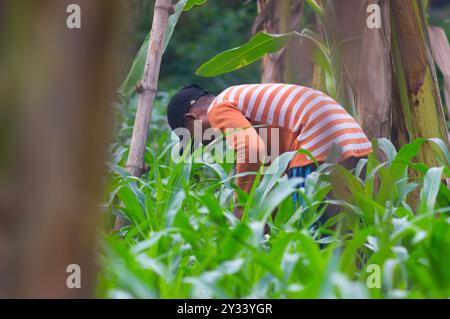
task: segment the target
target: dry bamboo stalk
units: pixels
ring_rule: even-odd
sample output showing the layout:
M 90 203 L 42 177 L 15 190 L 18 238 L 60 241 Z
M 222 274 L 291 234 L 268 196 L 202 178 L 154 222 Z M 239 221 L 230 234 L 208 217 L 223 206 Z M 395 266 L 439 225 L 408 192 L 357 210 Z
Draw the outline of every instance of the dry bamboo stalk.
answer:
M 150 121 L 152 109 L 156 93 L 160 67 L 163 51 L 163 47 L 164 35 L 167 29 L 169 15 L 172 8 L 170 0 L 157 0 L 154 7 L 154 15 L 149 45 L 143 77 L 141 81 L 137 86 L 137 90 L 139 94 L 138 104 L 133 131 L 129 155 L 127 162 L 127 170 L 134 176 L 140 176 L 143 170 L 145 145 Z
M 154 13 L 150 39 L 143 76 L 142 80 L 137 85 L 137 91 L 139 95 L 138 103 L 134 126 L 132 136 L 129 154 L 126 166 L 128 172 L 132 175 L 138 177 L 142 175 L 144 166 L 144 156 L 147 137 L 153 105 L 157 89 L 157 85 L 163 51 L 164 36 L 167 30 L 169 17 L 173 12 L 173 8 L 171 0 L 156 0 L 154 8 Z M 118 230 L 124 225 L 124 221 L 118 217 L 116 221 L 115 229 Z

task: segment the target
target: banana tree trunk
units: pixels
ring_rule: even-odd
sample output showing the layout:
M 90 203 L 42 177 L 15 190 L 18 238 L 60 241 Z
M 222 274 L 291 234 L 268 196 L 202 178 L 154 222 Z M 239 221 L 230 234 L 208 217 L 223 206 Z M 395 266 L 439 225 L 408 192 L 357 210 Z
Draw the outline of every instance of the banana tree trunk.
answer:
M 450 46 L 448 40 L 444 31 L 442 28 L 429 26 L 428 31 L 430 39 L 431 49 L 434 59 L 444 78 L 443 84 L 444 88 L 443 87 L 445 102 L 447 109 L 447 118 L 450 119 Z
M 276 53 L 267 55 L 263 57 L 261 67 L 261 82 L 265 83 L 278 82 L 292 83 L 308 85 L 312 76 L 313 65 L 307 53 L 311 44 L 306 40 L 292 38 L 283 49 Z M 255 20 L 252 31 L 255 33 L 260 30 L 270 33 L 286 33 L 291 31 L 297 29 L 300 17 L 303 11 L 303 2 L 300 0 L 258 0 L 257 5 L 258 15 Z
M 262 30 L 268 33 L 279 33 L 279 22 L 278 7 L 276 1 L 270 0 L 258 0 L 257 5 L 258 15 L 254 25 L 254 31 Z M 282 55 L 283 49 L 282 51 L 272 54 L 265 55 L 262 60 L 261 67 L 261 82 L 265 83 L 278 82 L 284 82 L 282 60 Z
M 392 33 L 392 50 L 394 73 L 394 91 L 393 115 L 392 140 L 398 147 L 419 137 L 438 137 L 448 143 L 446 122 L 444 116 L 433 59 L 431 53 L 426 20 L 422 1 L 413 0 L 409 1 L 390 1 Z M 429 165 L 437 165 L 436 159 L 433 155 L 435 151 L 430 144 L 424 146 L 418 156 L 418 160 Z
M 382 0 L 340 0 L 339 3 L 332 1 L 325 1 L 326 20 L 324 22 L 331 49 L 332 63 L 336 74 L 337 86 L 337 98 L 350 112 L 354 114 L 369 138 L 389 137 L 391 125 L 391 88 L 390 35 L 389 2 Z M 380 27 L 369 28 L 367 8 L 370 4 L 378 6 L 380 14 L 374 17 L 381 23 Z

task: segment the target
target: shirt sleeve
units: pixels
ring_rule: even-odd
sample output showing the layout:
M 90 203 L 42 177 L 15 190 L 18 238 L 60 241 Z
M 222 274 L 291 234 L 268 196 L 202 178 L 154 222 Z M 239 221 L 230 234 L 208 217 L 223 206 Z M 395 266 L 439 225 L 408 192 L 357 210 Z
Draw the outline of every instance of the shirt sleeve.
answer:
M 235 105 L 229 102 L 222 102 L 210 108 L 208 115 L 208 119 L 212 127 L 220 129 L 225 136 L 227 141 L 236 153 L 236 169 L 237 173 L 250 172 L 257 172 L 264 160 L 265 152 L 265 145 L 256 130 Z M 237 178 L 237 185 L 242 189 L 248 193 L 252 186 L 255 175 L 250 175 Z

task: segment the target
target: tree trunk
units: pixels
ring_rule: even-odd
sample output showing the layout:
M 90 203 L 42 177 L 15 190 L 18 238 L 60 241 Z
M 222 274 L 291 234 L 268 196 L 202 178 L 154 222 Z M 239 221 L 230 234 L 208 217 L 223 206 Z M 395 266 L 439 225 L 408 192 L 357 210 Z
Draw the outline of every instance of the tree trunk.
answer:
M 393 106 L 393 117 L 392 138 L 397 147 L 409 142 L 419 137 L 438 137 L 448 143 L 447 132 L 434 64 L 431 53 L 423 5 L 421 1 L 391 1 L 392 44 L 396 97 Z M 437 165 L 437 161 L 433 155 L 436 150 L 431 146 L 427 144 L 421 150 L 418 156 L 418 160 L 429 165 Z
M 388 1 L 382 0 L 342 0 L 338 3 L 328 0 L 325 7 L 327 16 L 325 24 L 330 41 L 332 50 L 333 63 L 337 76 L 337 93 L 340 103 L 350 110 L 357 118 L 363 129 L 369 138 L 389 137 L 391 125 L 391 89 L 390 34 L 389 5 Z M 376 4 L 381 10 L 381 28 L 369 28 L 367 21 L 370 14 L 366 10 L 370 4 Z
M 139 95 L 137 110 L 128 159 L 127 162 L 127 170 L 134 176 L 140 176 L 143 171 L 145 146 L 151 117 L 151 113 L 157 89 L 157 85 L 163 50 L 164 35 L 167 29 L 168 21 L 172 7 L 171 0 L 156 0 L 154 8 L 154 15 L 153 19 L 149 46 L 142 80 L 137 87 L 137 91 Z
M 261 82 L 265 83 L 280 82 L 306 85 L 310 84 L 313 70 L 313 65 L 309 57 L 310 43 L 306 39 L 291 38 L 283 49 L 278 52 L 264 56 L 262 60 L 261 69 Z M 299 0 L 257 0 L 258 15 L 255 20 L 253 28 L 253 34 L 260 30 L 269 33 L 286 33 L 297 29 L 300 17 L 303 11 L 303 2 Z
M 73 1 L 27 0 L 1 3 L 0 18 L 1 23 L 0 34 L 1 47 L 2 71 L 0 75 L 0 152 L 2 156 L 0 169 L 0 296 L 17 298 L 84 298 L 93 296 L 96 281 L 97 239 L 100 216 L 99 205 L 103 196 L 103 177 L 106 172 L 105 162 L 110 139 L 112 114 L 111 102 L 114 97 L 119 47 L 117 37 L 124 14 L 120 1 L 99 1 L 83 0 Z M 66 25 L 66 7 L 73 2 L 81 7 L 81 29 L 69 29 Z M 81 287 L 70 289 L 66 282 L 70 274 L 67 267 L 72 264 L 79 265 L 81 272 Z
M 448 40 L 444 31 L 442 28 L 429 26 L 428 30 L 432 52 L 433 54 L 434 60 L 441 71 L 443 75 L 444 79 L 443 86 L 444 84 L 444 92 L 445 102 L 447 109 L 447 118 L 450 119 L 450 46 Z
M 153 105 L 156 94 L 160 68 L 164 48 L 163 46 L 164 38 L 168 25 L 168 20 L 170 15 L 173 11 L 171 0 L 156 0 L 154 8 L 154 13 L 149 46 L 142 80 L 137 84 L 137 91 L 139 95 L 137 110 L 133 130 L 130 148 L 126 166 L 129 173 L 134 176 L 139 177 L 142 175 L 144 166 L 144 156 Z M 115 229 L 117 230 L 124 226 L 125 221 L 118 217 L 116 221 Z
M 261 82 L 266 83 L 275 83 L 284 81 L 282 59 L 282 54 L 285 48 L 280 51 L 272 54 L 267 54 L 262 58 L 261 67 Z M 275 34 L 280 33 L 279 26 L 279 18 L 277 2 L 273 0 L 257 0 L 258 17 L 263 17 L 263 20 L 261 24 L 261 30 L 268 33 L 273 33 Z

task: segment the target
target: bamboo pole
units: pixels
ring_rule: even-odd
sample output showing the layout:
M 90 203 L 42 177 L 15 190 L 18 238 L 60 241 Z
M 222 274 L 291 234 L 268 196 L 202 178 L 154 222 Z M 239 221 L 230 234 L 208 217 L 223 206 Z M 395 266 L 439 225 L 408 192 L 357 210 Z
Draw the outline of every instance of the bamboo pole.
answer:
M 156 0 L 154 8 L 154 13 L 149 44 L 143 76 L 142 80 L 137 85 L 136 91 L 139 95 L 137 110 L 133 130 L 129 154 L 126 166 L 127 171 L 132 175 L 138 177 L 142 175 L 144 166 L 144 158 L 145 148 L 154 100 L 157 90 L 157 85 L 162 57 L 164 49 L 163 45 L 164 41 L 164 36 L 167 30 L 169 17 L 173 12 L 173 8 L 171 0 Z M 116 219 L 115 230 L 117 230 L 124 226 L 124 220 L 119 217 Z

